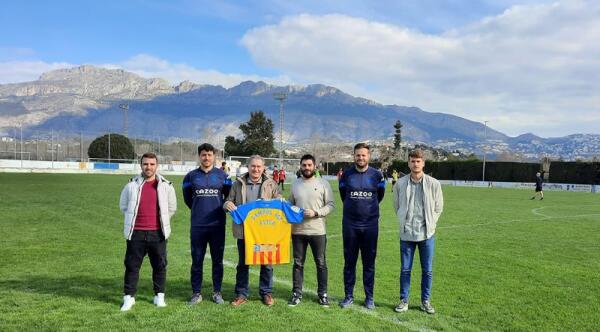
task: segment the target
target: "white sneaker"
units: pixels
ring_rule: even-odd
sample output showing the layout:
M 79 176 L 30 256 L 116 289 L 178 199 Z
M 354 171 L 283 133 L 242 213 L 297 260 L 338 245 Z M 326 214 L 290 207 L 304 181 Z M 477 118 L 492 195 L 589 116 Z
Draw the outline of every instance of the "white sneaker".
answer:
M 153 303 L 154 304 L 158 307 L 166 307 L 167 305 L 164 298 L 165 294 L 163 293 L 158 293 L 158 294 L 154 296 Z
M 128 311 L 132 308 L 135 303 L 135 298 L 130 295 L 125 295 L 123 298 L 123 303 L 120 309 L 122 311 Z

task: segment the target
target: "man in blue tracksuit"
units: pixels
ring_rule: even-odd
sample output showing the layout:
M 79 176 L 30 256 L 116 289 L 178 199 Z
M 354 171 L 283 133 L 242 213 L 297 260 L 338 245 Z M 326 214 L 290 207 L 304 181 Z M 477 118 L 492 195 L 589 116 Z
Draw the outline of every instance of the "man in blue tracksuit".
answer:
M 225 198 L 229 193 L 231 186 L 231 181 L 223 170 L 214 167 L 215 148 L 211 144 L 205 143 L 198 147 L 200 167 L 188 173 L 183 180 L 183 195 L 185 203 L 191 210 L 191 221 L 190 236 L 192 260 L 191 273 L 191 283 L 193 294 L 188 304 L 193 305 L 202 301 L 201 290 L 203 275 L 203 262 L 208 244 L 210 248 L 212 267 L 213 293 L 212 300 L 219 305 L 224 303 L 221 293 L 221 288 L 223 277 L 223 259 L 225 240 L 225 225 L 226 215 L 222 208 Z
M 383 199 L 385 191 L 385 182 L 380 171 L 368 165 L 370 157 L 370 147 L 364 143 L 359 143 L 354 146 L 354 166 L 344 171 L 339 183 L 339 189 L 343 205 L 343 219 L 344 273 L 345 297 L 340 303 L 341 308 L 348 308 L 353 302 L 353 292 L 356 276 L 356 264 L 360 250 L 363 266 L 363 282 L 365 293 L 365 307 L 369 309 L 375 309 L 373 294 L 378 233 L 379 213 L 379 204 Z

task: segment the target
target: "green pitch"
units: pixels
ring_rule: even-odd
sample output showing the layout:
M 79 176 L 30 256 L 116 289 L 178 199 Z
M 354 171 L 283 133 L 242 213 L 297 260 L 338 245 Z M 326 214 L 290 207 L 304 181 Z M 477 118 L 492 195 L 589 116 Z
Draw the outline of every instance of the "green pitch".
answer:
M 185 304 L 190 295 L 189 211 L 183 203 L 180 191 L 181 177 L 169 177 L 177 187 L 179 209 L 173 220 L 173 233 L 168 245 L 167 308 L 157 309 L 151 304 L 152 292 L 149 261 L 145 261 L 142 268 L 136 306 L 128 313 L 120 313 L 125 241 L 122 236 L 122 217 L 118 209 L 119 194 L 128 177 L 111 175 L 0 174 L 0 330 L 128 330 L 134 328 L 164 330 L 307 330 L 595 330 L 600 323 L 600 195 L 568 192 L 547 192 L 544 201 L 529 201 L 532 191 L 444 187 L 445 208 L 437 233 L 432 301 L 437 313 L 430 316 L 418 310 L 420 273 L 418 263 L 414 268 L 409 312 L 400 315 L 392 311 L 399 299 L 399 244 L 396 218 L 392 210 L 390 188 L 382 205 L 375 288 L 376 311 L 362 309 L 364 297 L 359 266 L 354 309 L 342 310 L 336 304 L 325 310 L 316 304 L 316 272 L 309 253 L 305 271 L 305 295 L 302 303 L 293 309 L 287 306 L 291 288 L 291 265 L 276 266 L 274 288 L 275 306 L 267 308 L 258 300 L 258 268 L 251 268 L 250 302 L 241 308 L 211 303 L 210 259 L 206 259 L 203 292 L 205 301 L 194 307 Z M 343 296 L 341 222 L 341 205 L 338 197 L 336 212 L 328 217 L 328 239 L 329 293 L 333 305 Z M 233 298 L 237 252 L 231 233 L 228 228 L 223 295 L 227 301 Z

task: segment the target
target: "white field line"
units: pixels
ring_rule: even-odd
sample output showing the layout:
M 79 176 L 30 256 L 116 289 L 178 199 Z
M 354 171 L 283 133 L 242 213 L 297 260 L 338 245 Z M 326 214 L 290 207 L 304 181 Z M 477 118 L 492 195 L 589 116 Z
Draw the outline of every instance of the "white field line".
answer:
M 512 219 L 510 220 L 484 223 L 464 224 L 452 225 L 444 225 L 436 227 L 436 229 L 441 229 L 464 228 L 471 227 L 490 226 L 497 225 L 514 223 L 519 222 L 532 222 L 565 218 L 570 219 L 587 217 L 596 216 L 600 216 L 600 213 L 588 214 L 584 214 L 568 216 L 550 216 L 539 212 L 542 208 L 531 209 L 532 213 L 543 218 Z M 339 233 L 335 234 L 328 234 L 327 237 L 328 239 L 341 237 L 343 235 Z M 379 231 L 379 234 L 394 233 L 398 233 L 398 230 L 387 230 L 383 231 Z
M 373 317 L 383 321 L 385 321 L 402 326 L 412 331 L 435 331 L 407 321 L 403 321 L 397 318 L 401 316 L 390 316 L 381 314 L 373 310 L 369 310 L 361 306 L 353 305 L 349 307 L 349 309 L 359 313 Z M 289 287 L 291 289 L 293 285 L 290 281 L 277 278 L 278 277 L 273 276 L 273 282 Z M 238 265 L 231 261 L 223 259 L 223 265 L 230 268 L 235 269 Z M 307 293 L 315 296 L 319 296 L 315 290 L 309 288 L 303 287 L 303 293 Z M 255 276 L 259 276 L 260 272 L 255 269 L 250 269 L 249 273 Z M 337 305 L 336 301 L 331 297 L 332 302 L 331 305 Z M 204 258 L 210 259 L 209 254 Z
M 585 214 L 569 216 L 549 216 L 540 212 L 544 207 L 531 209 L 531 212 L 535 215 L 542 217 L 543 218 L 527 219 L 515 219 L 504 221 L 486 223 L 468 224 L 452 225 L 436 227 L 439 229 L 444 229 L 468 227 L 486 226 L 493 225 L 506 224 L 518 222 L 531 222 L 565 218 L 570 218 L 568 219 L 595 216 L 600 216 L 600 213 L 592 214 Z M 384 321 L 387 321 L 404 327 L 412 331 L 433 331 L 431 330 L 407 321 L 402 321 L 396 316 L 383 315 L 375 311 L 366 309 L 361 306 L 353 305 L 350 309 L 362 314 L 368 315 Z M 293 285 L 292 283 L 286 280 L 279 279 L 274 276 L 272 281 L 289 287 L 291 289 Z M 224 266 L 235 269 L 238 264 L 224 259 L 223 262 Z M 315 290 L 308 288 L 303 288 L 303 292 L 316 296 L 318 295 Z M 380 231 L 379 234 L 396 233 L 399 231 L 397 230 L 388 230 L 386 231 Z M 332 234 L 327 236 L 328 239 L 340 237 L 343 234 Z M 255 276 L 260 276 L 259 272 L 251 269 L 249 272 Z M 224 248 L 237 248 L 237 245 L 228 245 Z M 208 251 L 205 258 L 210 259 Z
M 533 214 L 547 218 L 551 217 L 547 215 L 540 212 L 538 212 L 546 207 L 538 207 L 540 208 L 535 208 L 530 211 L 533 213 Z

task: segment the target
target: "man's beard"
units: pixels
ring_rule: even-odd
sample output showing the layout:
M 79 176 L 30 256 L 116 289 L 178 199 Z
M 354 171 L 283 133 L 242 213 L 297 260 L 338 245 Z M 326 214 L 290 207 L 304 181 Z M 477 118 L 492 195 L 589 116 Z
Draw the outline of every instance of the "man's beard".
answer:
M 314 172 L 309 170 L 302 170 L 302 173 L 303 177 L 308 179 L 312 177 L 314 174 Z

